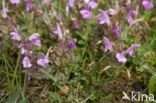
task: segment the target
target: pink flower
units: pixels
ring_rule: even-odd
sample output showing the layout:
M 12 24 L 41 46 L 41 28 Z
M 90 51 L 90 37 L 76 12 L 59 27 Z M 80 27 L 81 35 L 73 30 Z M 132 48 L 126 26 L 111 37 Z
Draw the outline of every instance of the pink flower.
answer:
M 127 59 L 125 56 L 128 52 L 130 57 L 131 56 L 135 54 L 134 49 L 136 48 L 140 48 L 140 44 L 135 44 L 133 45 L 125 51 L 121 52 L 123 53 L 118 53 L 117 52 L 116 57 L 119 63 L 120 62 L 124 63 L 128 60 Z
M 1 13 L 3 18 L 5 19 L 7 17 L 7 13 L 11 11 L 7 8 L 3 8 L 0 12 Z
M 100 15 L 100 16 L 97 21 L 100 25 L 101 24 L 107 23 L 109 26 L 111 23 L 109 17 L 107 13 L 101 9 L 99 9 Z
M 34 33 L 28 38 L 30 41 L 34 39 L 37 39 L 41 36 L 37 33 Z
M 113 33 L 114 33 L 116 38 L 120 37 L 121 30 L 119 26 L 115 26 L 113 29 Z
M 61 29 L 58 23 L 57 24 L 57 28 L 53 33 L 58 35 L 60 39 L 63 39 L 63 37 Z
M 137 12 L 133 10 L 129 10 L 128 15 L 127 14 L 128 23 L 133 23 L 133 21 L 134 21 L 132 16 L 137 15 L 139 14 Z
M 29 11 L 32 6 L 32 4 L 31 0 L 23 0 L 27 3 L 25 8 L 27 12 L 28 11 Z
M 94 1 L 93 0 L 89 2 L 88 5 L 91 9 L 94 9 L 99 5 Z
M 28 39 L 30 40 L 32 45 L 35 45 L 40 47 L 41 45 L 41 41 L 37 39 L 41 36 L 37 33 L 33 33 Z
M 31 44 L 36 45 L 36 46 L 41 47 L 41 41 L 37 39 L 33 39 L 31 42 Z
M 112 44 L 111 43 L 107 37 L 103 37 L 104 43 L 105 45 L 104 52 L 107 52 L 108 48 L 111 52 L 112 48 Z
M 79 20 L 75 19 L 74 21 L 73 19 L 73 28 L 76 29 L 78 28 L 79 24 Z
M 124 54 L 125 53 L 118 53 L 117 52 L 116 57 L 119 63 L 120 62 L 124 63 L 128 60 L 127 59 Z
M 125 53 L 129 53 L 129 56 L 131 56 L 135 54 L 134 49 L 136 48 L 140 48 L 140 44 L 135 44 L 133 45 L 125 51 Z
M 31 65 L 29 58 L 26 56 L 25 56 L 22 62 L 24 68 L 28 68 L 32 67 L 32 63 Z
M 76 39 L 72 39 L 74 40 L 71 40 L 68 44 L 70 48 L 75 49 L 77 48 L 76 44 L 74 43 L 76 43 Z
M 134 19 L 133 20 L 132 16 L 128 16 L 130 17 L 127 17 L 129 25 L 131 23 L 133 23 Z
M 142 5 L 143 5 L 145 9 L 151 9 L 155 6 L 151 3 L 151 0 L 144 0 L 142 1 Z
M 22 48 L 21 53 L 23 55 L 28 53 L 28 47 L 25 43 Z
M 90 19 L 92 17 L 92 13 L 88 10 L 87 10 L 83 9 L 85 10 L 80 10 L 81 16 L 82 14 L 83 19 Z
M 67 4 L 68 7 L 74 7 L 74 4 L 75 0 L 69 0 Z
M 7 13 L 11 11 L 7 8 L 3 8 L 5 9 L 2 9 L 0 13 L 3 14 L 5 11 Z
M 49 6 L 51 1 L 52 0 L 47 0 L 46 2 L 46 6 Z
M 11 4 L 19 4 L 20 2 L 20 0 L 9 0 Z
M 20 41 L 22 40 L 20 39 L 22 39 L 20 34 L 19 34 L 14 26 L 13 27 L 13 32 L 11 32 L 12 38 L 12 40 L 17 41 L 15 40 Z
M 38 65 L 44 67 L 47 63 L 48 65 L 49 61 L 44 55 L 44 53 L 40 53 L 39 59 L 38 59 L 37 63 Z
M 115 4 L 115 9 L 116 11 L 119 7 L 119 3 L 117 1 Z

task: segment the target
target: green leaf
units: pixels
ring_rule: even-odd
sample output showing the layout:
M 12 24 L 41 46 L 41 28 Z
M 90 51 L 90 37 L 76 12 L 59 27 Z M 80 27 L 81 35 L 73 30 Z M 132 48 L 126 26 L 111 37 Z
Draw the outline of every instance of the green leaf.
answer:
M 55 82 L 57 82 L 57 79 L 51 74 L 50 74 L 42 69 L 42 72 L 45 74 L 51 79 Z
M 23 89 L 21 89 L 17 90 L 11 97 L 10 96 L 6 103 L 16 103 L 16 101 L 17 101 L 20 94 L 22 90 Z
M 149 81 L 149 94 L 154 94 L 156 91 L 156 75 L 155 75 L 151 77 Z
M 112 100 L 112 94 L 110 94 L 106 96 L 103 98 L 106 100 Z

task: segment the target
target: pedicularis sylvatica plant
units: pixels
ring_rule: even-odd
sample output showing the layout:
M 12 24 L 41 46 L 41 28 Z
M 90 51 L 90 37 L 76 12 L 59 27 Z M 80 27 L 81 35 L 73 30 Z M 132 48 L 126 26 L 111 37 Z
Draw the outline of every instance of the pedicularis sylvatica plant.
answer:
M 108 80 L 112 81 L 118 90 L 123 87 L 116 84 L 116 78 L 122 71 L 126 72 L 128 81 L 132 79 L 131 72 L 137 71 L 142 72 L 142 67 L 153 73 L 152 68 L 150 71 L 149 67 L 153 68 L 155 65 L 155 59 L 153 60 L 155 54 L 151 48 L 155 40 L 151 35 L 146 35 L 154 33 L 154 29 L 151 30 L 152 22 L 156 20 L 152 11 L 154 9 L 154 5 L 156 1 L 152 0 L 0 0 L 0 15 L 0 54 L 3 61 L 2 64 L 5 68 L 9 68 L 4 71 L 8 76 L 6 77 L 9 82 L 9 75 L 13 78 L 12 86 L 17 80 L 16 73 L 21 73 L 20 78 L 22 78 L 24 74 L 28 83 L 35 79 L 47 79 L 45 80 L 52 79 L 58 87 L 66 88 L 68 94 L 76 88 L 76 92 L 79 88 L 78 85 L 69 87 L 69 84 L 80 82 L 80 86 L 84 84 L 93 86 L 96 92 L 101 90 L 96 90 L 95 88 L 103 86 L 102 82 L 108 77 L 111 76 Z M 61 90 L 57 93 L 65 96 L 65 93 Z M 12 75 L 8 72 L 13 72 L 10 68 L 16 71 Z M 73 78 L 74 82 L 67 83 Z M 104 71 L 112 71 L 105 74 Z M 108 95 L 108 90 L 104 92 Z M 148 18 L 149 15 L 154 18 Z M 86 93 L 83 93 L 83 97 Z M 121 78 L 117 80 L 120 81 Z
M 103 31 L 104 29 L 105 31 L 105 35 L 99 39 L 103 41 L 103 55 L 108 52 L 114 55 L 115 62 L 124 63 L 126 63 L 128 58 L 131 56 L 135 55 L 135 49 L 137 53 L 137 49 L 141 48 L 141 44 L 138 44 L 137 41 L 133 41 L 131 46 L 127 48 L 126 44 L 123 46 L 120 40 L 120 36 L 122 32 L 124 25 L 132 25 L 136 22 L 137 18 L 139 15 L 139 9 L 136 8 L 132 5 L 131 0 L 126 0 L 124 1 L 125 5 L 125 7 L 120 7 L 120 2 L 116 1 L 112 2 L 114 3 L 114 7 L 107 8 L 103 9 L 99 7 L 98 8 L 99 4 L 94 0 L 69 0 L 66 5 L 65 12 L 65 16 L 66 18 L 70 18 L 73 23 L 72 29 L 74 30 L 78 29 L 80 30 L 83 23 L 84 22 L 86 23 L 91 21 L 92 23 L 87 26 L 91 26 L 90 29 L 95 26 L 99 25 Z M 38 46 L 38 48 L 42 48 L 42 40 L 38 39 L 40 38 L 40 34 L 38 33 L 34 33 L 30 36 L 24 35 L 19 33 L 18 30 L 15 26 L 17 24 L 11 23 L 13 24 L 9 27 L 12 27 L 12 31 L 10 37 L 11 38 L 13 43 L 17 46 L 18 50 L 21 50 L 21 60 L 20 64 L 23 65 L 23 68 L 28 68 L 30 69 L 36 66 L 44 67 L 47 65 L 53 65 L 53 62 L 49 62 L 54 60 L 52 56 L 49 57 L 49 54 L 54 55 L 54 54 L 49 52 L 53 50 L 50 50 L 46 55 L 41 51 L 36 50 Z M 75 38 L 70 38 L 74 36 L 69 35 L 69 29 L 66 30 L 62 32 L 62 28 L 67 25 L 63 25 L 66 21 L 62 24 L 62 21 L 56 20 L 57 21 L 52 21 L 57 25 L 52 25 L 57 28 L 52 33 L 51 31 L 51 35 L 57 35 L 53 38 L 58 38 L 58 42 L 56 44 L 57 46 L 52 47 L 56 53 L 60 51 L 56 49 L 56 48 L 61 49 L 63 50 L 61 52 L 67 53 L 73 52 L 75 52 L 71 50 L 74 49 L 80 48 L 80 47 L 76 45 L 79 41 Z M 6 23 L 11 22 L 11 18 L 9 15 L 15 11 L 22 3 L 24 1 L 18 0 L 2 0 L 2 7 L 1 14 L 3 18 Z M 32 13 L 37 9 L 34 3 L 34 1 L 30 0 L 24 0 L 25 8 L 25 12 L 28 13 Z M 144 7 L 145 11 L 147 9 L 151 9 L 154 7 L 151 1 L 152 0 L 139 0 L 141 1 L 140 5 L 137 6 L 141 7 L 139 8 Z M 53 1 L 49 0 L 44 0 L 44 1 L 40 3 L 44 4 L 39 8 L 42 8 L 45 4 L 48 8 L 48 6 L 53 9 L 50 4 Z M 16 7 L 17 8 L 7 8 L 6 5 L 9 1 L 11 5 L 12 5 Z M 50 11 L 52 15 L 56 16 L 57 19 L 56 11 Z M 94 10 L 98 10 L 99 14 L 94 14 Z M 36 55 L 36 51 L 37 53 L 39 55 Z M 122 16 L 121 18 L 118 16 Z M 60 24 L 61 22 L 61 26 L 60 28 Z M 104 25 L 103 27 L 100 25 Z M 83 28 L 84 30 L 85 32 L 85 28 Z M 82 36 L 85 34 L 81 34 Z M 108 58 L 110 58 L 109 55 Z

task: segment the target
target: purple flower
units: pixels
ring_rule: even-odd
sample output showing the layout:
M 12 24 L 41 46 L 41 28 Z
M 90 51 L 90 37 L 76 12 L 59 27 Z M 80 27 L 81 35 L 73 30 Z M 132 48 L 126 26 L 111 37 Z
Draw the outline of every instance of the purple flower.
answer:
M 41 41 L 37 39 L 41 36 L 37 33 L 33 33 L 28 39 L 30 40 L 32 45 L 35 45 L 40 47 L 41 45 Z
M 151 0 L 144 0 L 142 1 L 142 5 L 143 5 L 145 9 L 151 9 L 155 6 L 151 3 Z
M 75 19 L 73 22 L 73 28 L 76 29 L 77 29 L 79 25 L 79 21 Z
M 120 37 L 120 33 L 122 32 L 119 26 L 115 26 L 113 29 L 113 33 L 114 33 L 116 38 Z
M 93 0 L 88 3 L 88 7 L 91 7 L 89 8 L 94 9 L 99 5 L 94 1 Z
M 124 63 L 128 60 L 127 59 L 124 54 L 125 53 L 118 53 L 117 52 L 116 57 L 119 63 L 120 62 Z
M 116 11 L 119 7 L 119 3 L 117 1 L 115 4 L 115 9 Z
M 37 62 L 37 64 L 43 67 L 50 62 L 49 61 L 44 55 L 45 54 L 41 52 L 39 58 Z
M 19 4 L 20 2 L 20 0 L 9 0 L 11 4 Z
M 101 9 L 99 9 L 100 15 L 100 16 L 97 21 L 100 25 L 101 24 L 107 23 L 109 26 L 111 24 L 110 21 L 109 17 L 107 13 Z
M 80 10 L 81 16 L 82 14 L 83 19 L 90 19 L 92 17 L 92 13 L 88 10 L 87 10 L 83 9 L 85 10 Z
M 28 68 L 32 67 L 32 63 L 31 65 L 29 58 L 26 56 L 25 56 L 22 62 L 24 68 Z
M 31 0 L 23 0 L 27 3 L 25 8 L 27 12 L 28 11 L 29 11 L 32 6 L 32 4 Z
M 58 35 L 60 39 L 63 39 L 63 37 L 61 29 L 58 23 L 57 24 L 57 28 L 53 33 Z
M 119 63 L 120 62 L 124 63 L 128 60 L 127 59 L 125 56 L 128 52 L 130 57 L 131 56 L 135 54 L 134 49 L 136 48 L 140 48 L 140 44 L 135 44 L 133 45 L 125 51 L 121 52 L 123 53 L 118 53 L 117 52 L 116 57 Z
M 1 13 L 3 18 L 5 19 L 7 17 L 7 13 L 11 11 L 7 8 L 3 8 L 0 12 Z
M 28 47 L 25 43 L 22 48 L 21 53 L 23 55 L 28 53 Z
M 76 44 L 74 43 L 76 43 L 76 39 L 72 39 L 74 40 L 71 40 L 68 44 L 70 48 L 75 49 L 77 48 Z
M 37 39 L 33 39 L 31 42 L 32 45 L 37 45 L 35 46 L 41 47 L 41 41 Z
M 22 39 L 20 34 L 19 34 L 14 26 L 13 27 L 13 32 L 11 32 L 12 38 L 12 40 L 17 41 L 15 40 L 20 41 L 22 40 L 20 39 Z
M 105 45 L 104 52 L 107 52 L 108 48 L 111 52 L 112 48 L 112 44 L 111 43 L 107 37 L 103 37 L 104 43 Z
M 127 17 L 129 25 L 131 23 L 133 23 L 134 19 L 133 20 L 132 16 L 129 16 Z
M 51 1 L 52 0 L 46 0 L 46 6 L 49 6 Z
M 3 8 L 5 9 L 2 9 L 0 13 L 3 14 L 5 11 L 7 13 L 11 11 L 7 8 Z
M 28 38 L 30 41 L 34 39 L 37 39 L 41 36 L 37 33 L 34 33 Z
M 140 44 L 135 44 L 133 45 L 125 51 L 125 55 L 127 53 L 129 53 L 129 56 L 131 56 L 135 54 L 134 49 L 136 48 L 140 48 Z
M 75 0 L 69 0 L 67 4 L 68 7 L 74 7 L 74 4 Z
M 127 17 L 129 23 L 133 23 L 134 20 L 132 16 L 137 15 L 139 14 L 137 12 L 133 10 L 129 10 Z

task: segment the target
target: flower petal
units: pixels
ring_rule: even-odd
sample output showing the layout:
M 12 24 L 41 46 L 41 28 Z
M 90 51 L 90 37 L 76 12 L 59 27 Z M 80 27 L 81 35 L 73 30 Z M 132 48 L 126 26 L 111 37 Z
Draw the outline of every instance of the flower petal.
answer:
M 82 14 L 83 19 L 90 19 L 92 17 L 92 13 L 88 10 L 87 10 L 83 9 L 85 10 L 80 10 L 81 16 Z

